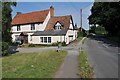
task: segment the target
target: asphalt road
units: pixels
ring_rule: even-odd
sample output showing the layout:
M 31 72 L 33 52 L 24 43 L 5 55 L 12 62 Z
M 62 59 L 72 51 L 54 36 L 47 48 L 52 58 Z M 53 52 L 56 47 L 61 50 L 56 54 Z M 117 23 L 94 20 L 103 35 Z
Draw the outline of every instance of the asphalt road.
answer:
M 118 54 L 119 56 L 118 51 L 118 47 L 117 45 L 113 45 L 111 42 L 104 38 L 99 36 L 93 36 L 95 37 L 91 37 L 87 38 L 83 46 L 83 49 L 87 52 L 88 56 L 89 63 L 90 63 L 92 67 L 93 65 L 95 76 L 93 77 L 98 78 L 118 78 Z

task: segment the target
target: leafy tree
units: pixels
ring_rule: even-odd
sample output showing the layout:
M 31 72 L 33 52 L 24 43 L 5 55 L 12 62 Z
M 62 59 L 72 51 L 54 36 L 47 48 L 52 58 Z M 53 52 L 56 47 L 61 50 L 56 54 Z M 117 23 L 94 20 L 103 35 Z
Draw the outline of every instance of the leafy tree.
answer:
M 1 9 L 2 13 L 2 42 L 0 42 L 0 45 L 2 45 L 2 54 L 0 55 L 6 56 L 4 55 L 8 55 L 8 49 L 11 42 L 11 32 L 10 31 L 11 27 L 11 23 L 12 19 L 11 14 L 12 10 L 11 6 L 16 6 L 16 2 L 2 2 L 2 6 L 1 4 L 2 10 Z M 1 2 L 0 1 L 0 3 L 1 3 Z
M 89 18 L 89 24 L 99 24 L 101 26 L 105 27 L 105 30 L 111 35 L 120 35 L 120 26 L 119 28 L 120 24 L 120 2 L 111 2 L 113 3 L 109 2 L 94 2 L 93 6 L 91 10 L 91 14 L 92 13 L 89 17 L 88 20 Z
M 95 25 L 94 25 L 90 27 L 90 31 L 88 32 L 92 33 L 95 33 L 96 27 Z
M 11 6 L 16 6 L 16 2 L 2 2 L 2 41 L 6 42 L 11 43 L 11 35 L 10 31 L 11 27 L 11 23 L 12 19 L 11 14 L 12 10 Z

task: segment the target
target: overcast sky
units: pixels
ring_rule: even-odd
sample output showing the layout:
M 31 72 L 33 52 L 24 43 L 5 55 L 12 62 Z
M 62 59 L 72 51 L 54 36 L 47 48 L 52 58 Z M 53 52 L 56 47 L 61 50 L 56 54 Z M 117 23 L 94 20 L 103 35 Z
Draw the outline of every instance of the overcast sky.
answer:
M 93 4 L 93 2 L 17 2 L 17 6 L 16 7 L 12 7 L 13 9 L 12 16 L 13 18 L 16 14 L 16 12 L 20 12 L 25 13 L 37 11 L 49 9 L 50 6 L 52 5 L 54 8 L 54 12 L 55 16 L 59 16 L 72 15 L 74 21 L 74 25 L 76 23 L 79 27 L 80 25 L 80 10 L 82 7 L 83 13 L 82 12 L 83 17 L 82 20 L 83 18 L 83 25 L 82 25 L 84 29 L 88 30 L 89 28 L 88 19 L 87 19 L 90 14 L 90 10 Z

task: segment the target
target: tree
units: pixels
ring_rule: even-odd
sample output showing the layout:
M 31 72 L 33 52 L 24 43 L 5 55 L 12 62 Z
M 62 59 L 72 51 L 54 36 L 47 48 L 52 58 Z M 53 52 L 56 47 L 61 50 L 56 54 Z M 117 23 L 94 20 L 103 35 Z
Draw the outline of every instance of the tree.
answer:
M 99 24 L 99 25 L 104 27 L 107 32 L 111 35 L 120 35 L 120 26 L 119 28 L 120 24 L 120 20 L 119 22 L 120 18 L 120 2 L 111 2 L 113 3 L 109 2 L 94 2 L 94 4 L 91 10 L 91 13 L 93 14 L 90 15 L 88 19 L 89 19 L 89 24 Z
M 12 19 L 11 14 L 12 10 L 11 6 L 16 6 L 17 3 L 15 2 L 2 2 L 2 42 L 0 42 L 0 45 L 2 45 L 2 51 L 1 55 L 6 56 L 4 55 L 8 55 L 8 49 L 11 42 L 11 31 L 10 33 L 11 27 L 11 23 Z
M 12 10 L 11 6 L 16 6 L 17 3 L 15 2 L 2 2 L 2 41 L 6 42 L 11 43 L 11 31 L 10 33 L 11 25 L 12 18 L 11 15 Z

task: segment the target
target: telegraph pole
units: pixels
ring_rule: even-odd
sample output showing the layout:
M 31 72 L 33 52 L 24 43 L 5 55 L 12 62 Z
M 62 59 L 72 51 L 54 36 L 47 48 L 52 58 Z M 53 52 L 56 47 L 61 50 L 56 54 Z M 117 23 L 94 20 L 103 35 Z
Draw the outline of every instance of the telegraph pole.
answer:
M 81 30 L 82 32 L 82 9 L 80 9 L 80 20 L 81 18 L 80 22 Z
M 82 24 L 82 9 L 80 9 L 80 17 L 81 21 L 80 19 L 81 23 L 80 21 L 81 25 L 80 23 L 81 29 L 81 35 L 83 36 Z

